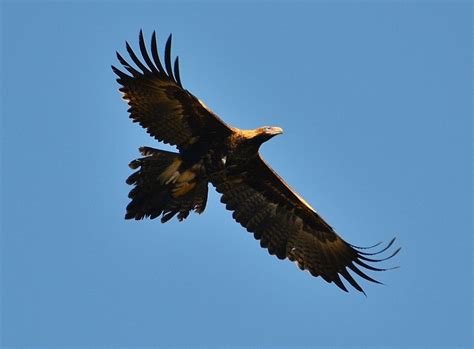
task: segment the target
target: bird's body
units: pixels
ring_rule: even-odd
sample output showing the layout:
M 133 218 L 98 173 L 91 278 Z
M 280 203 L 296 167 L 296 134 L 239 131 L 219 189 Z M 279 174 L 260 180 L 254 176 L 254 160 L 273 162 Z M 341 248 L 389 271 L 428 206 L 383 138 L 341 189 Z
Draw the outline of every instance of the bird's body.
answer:
M 400 250 L 398 249 L 386 258 L 376 259 L 369 257 L 387 250 L 392 245 L 393 240 L 381 251 L 371 253 L 347 243 L 332 229 L 310 205 L 288 186 L 264 161 L 259 154 L 259 149 L 262 144 L 282 132 L 282 128 L 265 126 L 252 130 L 241 130 L 226 124 L 199 100 L 183 87 L 180 80 L 178 59 L 171 65 L 171 35 L 166 44 L 164 67 L 158 56 L 156 38 L 154 32 L 151 41 L 152 59 L 149 55 L 140 31 L 140 50 L 145 64 L 138 58 L 127 43 L 127 50 L 139 71 L 128 63 L 118 54 L 118 59 L 131 75 L 126 74 L 114 67 L 123 93 L 130 106 L 130 117 L 141 125 L 156 139 L 176 146 L 180 153 L 169 152 L 148 147 L 139 148 L 143 157 L 131 162 L 130 167 L 138 170 L 127 179 L 127 183 L 134 185 L 129 195 L 131 201 L 127 208 L 126 219 L 156 218 L 160 216 L 163 223 L 176 215 L 179 220 L 185 219 L 192 210 L 202 214 L 206 205 L 209 182 L 222 194 L 221 200 L 233 214 L 233 218 L 253 234 L 270 253 L 281 259 L 287 258 L 296 262 L 301 269 L 307 270 L 314 276 L 319 276 L 348 291 L 338 275 L 342 275 L 356 290 L 363 291 L 347 269 L 367 280 L 377 282 L 358 268 L 362 267 L 371 270 L 386 270 L 371 266 L 365 262 L 378 262 L 392 257 Z

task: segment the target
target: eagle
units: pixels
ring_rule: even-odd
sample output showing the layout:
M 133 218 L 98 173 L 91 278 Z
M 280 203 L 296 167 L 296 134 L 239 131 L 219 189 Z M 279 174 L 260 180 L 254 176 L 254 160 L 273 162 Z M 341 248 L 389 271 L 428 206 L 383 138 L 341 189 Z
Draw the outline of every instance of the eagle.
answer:
M 261 145 L 284 131 L 279 127 L 265 126 L 250 130 L 241 130 L 225 123 L 199 99 L 182 86 L 178 56 L 172 64 L 172 34 L 166 41 L 164 53 L 164 66 L 159 56 L 156 32 L 151 35 L 151 57 L 146 46 L 143 33 L 140 29 L 139 38 L 140 59 L 126 41 L 126 49 L 135 66 L 129 63 L 117 52 L 118 60 L 128 73 L 112 66 L 113 72 L 118 76 L 119 90 L 128 103 L 130 118 L 144 128 L 156 140 L 176 147 L 178 153 L 143 146 L 139 150 L 142 156 L 128 164 L 134 171 L 125 182 L 133 186 L 129 194 L 130 202 L 126 208 L 125 219 L 161 218 L 162 224 L 175 216 L 182 222 L 192 210 L 200 214 L 205 210 L 210 182 L 221 195 L 221 202 L 232 212 L 232 217 L 252 234 L 269 253 L 282 260 L 287 258 L 295 263 L 299 268 L 338 286 L 341 290 L 349 292 L 344 281 L 360 292 L 366 294 L 353 275 L 374 283 L 380 282 L 366 274 L 365 270 L 378 271 L 394 269 L 374 267 L 373 263 L 384 261 L 396 255 L 401 248 L 388 252 L 394 243 L 395 238 L 378 251 L 372 250 L 382 243 L 367 247 L 358 247 L 343 240 L 327 222 L 268 165 L 259 153 Z M 389 256 L 378 256 L 384 252 Z

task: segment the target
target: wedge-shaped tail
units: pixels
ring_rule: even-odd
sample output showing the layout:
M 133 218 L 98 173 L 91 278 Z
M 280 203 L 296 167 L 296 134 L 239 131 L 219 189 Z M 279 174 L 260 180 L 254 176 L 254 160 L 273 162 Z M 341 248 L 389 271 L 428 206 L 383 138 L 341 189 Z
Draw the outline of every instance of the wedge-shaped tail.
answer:
M 131 201 L 127 207 L 125 218 L 138 220 L 147 217 L 153 219 L 161 215 L 161 222 L 166 222 L 177 214 L 177 218 L 181 221 L 187 217 L 192 210 L 202 214 L 206 206 L 208 190 L 208 182 L 202 179 L 202 170 L 200 165 L 187 166 L 177 153 L 169 152 L 147 147 L 143 147 L 139 150 L 144 157 L 132 161 L 129 166 L 138 170 L 127 179 L 127 183 L 136 186 L 128 193 Z

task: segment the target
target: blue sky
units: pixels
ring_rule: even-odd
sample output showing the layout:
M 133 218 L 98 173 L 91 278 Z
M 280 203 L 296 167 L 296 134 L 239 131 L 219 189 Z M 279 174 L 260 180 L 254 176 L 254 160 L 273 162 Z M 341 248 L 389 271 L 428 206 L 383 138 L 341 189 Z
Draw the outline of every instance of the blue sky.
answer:
M 239 2 L 224 4 L 216 2 L 3 2 L 1 6 L 1 137 L 2 141 L 1 230 L 1 344 L 5 346 L 242 347 L 469 347 L 472 343 L 472 110 L 472 8 L 469 2 Z M 110 65 L 116 64 L 115 49 L 123 52 L 126 39 L 136 48 L 140 28 L 148 38 L 154 29 L 162 40 L 172 31 L 174 39 L 174 53 L 180 55 L 182 83 L 231 125 L 248 129 L 268 124 L 283 127 L 286 133 L 263 146 L 263 156 L 347 241 L 361 246 L 396 237 L 402 251 L 393 262 L 401 269 L 374 275 L 387 286 L 363 283 L 368 298 L 354 291 L 348 294 L 269 255 L 227 212 L 212 189 L 205 214 L 190 216 L 185 222 L 127 221 L 123 219 L 129 188 L 125 183 L 129 161 L 137 157 L 139 145 L 160 146 L 129 119 Z

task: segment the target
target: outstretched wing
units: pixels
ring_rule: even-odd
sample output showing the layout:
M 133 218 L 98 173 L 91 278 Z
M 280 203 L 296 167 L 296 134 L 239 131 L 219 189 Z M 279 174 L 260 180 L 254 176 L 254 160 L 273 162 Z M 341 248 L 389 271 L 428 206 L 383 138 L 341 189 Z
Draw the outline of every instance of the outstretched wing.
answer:
M 146 129 L 148 133 L 158 140 L 176 146 L 180 149 L 185 149 L 197 142 L 202 138 L 214 138 L 224 137 L 231 133 L 231 129 L 199 100 L 183 87 L 180 80 L 178 56 L 173 67 L 171 61 L 171 34 L 168 39 L 165 46 L 165 69 L 158 56 L 156 35 L 153 31 L 151 42 L 151 60 L 146 48 L 142 31 L 140 31 L 139 40 L 140 51 L 144 62 L 139 59 L 127 42 L 125 47 L 136 67 L 131 66 L 117 51 L 118 60 L 131 75 L 127 74 L 112 66 L 113 71 L 118 75 L 117 82 L 123 86 L 119 89 L 124 95 L 124 99 L 128 101 L 130 117 Z
M 391 247 L 395 239 L 380 251 L 374 253 L 347 243 L 317 214 L 315 210 L 288 186 L 259 156 L 246 168 L 245 172 L 227 176 L 224 180 L 216 184 L 217 191 L 223 194 L 221 201 L 226 204 L 226 208 L 233 211 L 233 218 L 243 226 L 259 240 L 262 247 L 267 248 L 270 254 L 275 255 L 280 259 L 287 258 L 297 263 L 298 267 L 303 270 L 307 270 L 314 276 L 320 276 L 327 282 L 332 282 L 345 291 L 348 291 L 340 277 L 341 276 L 360 292 L 365 292 L 351 275 L 348 270 L 369 281 L 380 283 L 364 273 L 360 268 L 376 271 L 387 270 L 371 266 L 368 262 L 379 262 L 393 257 L 401 249 L 397 249 L 387 257 L 378 259 L 368 257 L 385 251 Z

